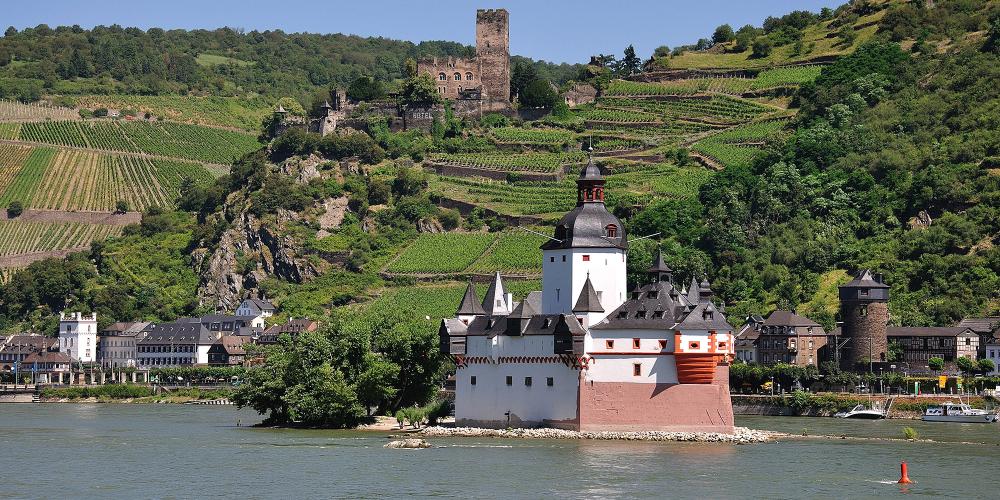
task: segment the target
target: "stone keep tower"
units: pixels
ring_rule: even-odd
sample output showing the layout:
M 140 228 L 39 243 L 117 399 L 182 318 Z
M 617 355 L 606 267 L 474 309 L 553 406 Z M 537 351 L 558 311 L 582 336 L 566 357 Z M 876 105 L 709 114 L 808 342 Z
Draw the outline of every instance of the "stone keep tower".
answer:
M 853 281 L 839 287 L 839 294 L 843 324 L 841 333 L 850 339 L 842 364 L 848 369 L 860 364 L 868 364 L 869 360 L 878 363 L 887 361 L 887 335 L 889 288 L 883 281 L 881 274 L 874 274 L 866 269 L 857 274 Z
M 489 110 L 501 110 L 509 107 L 510 93 L 509 15 L 506 9 L 493 9 L 485 10 L 481 9 L 477 11 L 476 36 L 476 47 L 477 61 L 480 67 L 480 75 L 485 109 Z

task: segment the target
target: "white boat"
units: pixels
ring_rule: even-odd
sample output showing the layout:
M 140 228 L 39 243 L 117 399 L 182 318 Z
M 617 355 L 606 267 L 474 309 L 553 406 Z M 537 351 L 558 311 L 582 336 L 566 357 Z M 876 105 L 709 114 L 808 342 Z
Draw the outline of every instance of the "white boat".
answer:
M 928 407 L 921 419 L 925 421 L 940 422 L 977 423 L 988 423 L 997 422 L 1000 418 L 1000 414 L 995 412 L 991 413 L 986 410 L 973 408 L 969 405 L 964 403 L 944 403 L 940 405 Z
M 869 407 L 863 404 L 859 404 L 849 411 L 836 413 L 834 416 L 840 418 L 865 419 L 882 419 L 886 418 L 886 411 L 880 404 L 874 403 Z

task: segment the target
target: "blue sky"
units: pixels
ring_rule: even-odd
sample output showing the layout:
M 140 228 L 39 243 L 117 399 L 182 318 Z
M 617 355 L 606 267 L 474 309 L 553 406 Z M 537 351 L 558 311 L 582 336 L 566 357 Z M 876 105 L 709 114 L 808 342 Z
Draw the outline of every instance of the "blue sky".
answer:
M 823 7 L 834 8 L 847 0 L 644 0 L 615 2 L 584 0 L 511 0 L 507 1 L 415 0 L 272 0 L 38 0 L 7 2 L 0 17 L 1 29 L 13 24 L 18 29 L 43 23 L 53 26 L 77 24 L 84 27 L 115 24 L 144 28 L 212 28 L 227 26 L 250 30 L 281 29 L 288 32 L 343 33 L 417 41 L 426 40 L 447 40 L 473 44 L 476 8 L 507 8 L 511 14 L 511 53 L 556 62 L 586 62 L 593 53 L 620 53 L 631 42 L 641 57 L 648 57 L 657 46 L 665 44 L 671 46 L 693 43 L 700 37 L 708 37 L 717 25 L 727 22 L 736 28 L 747 23 L 758 25 L 769 15 L 778 16 L 796 9 L 816 11 Z

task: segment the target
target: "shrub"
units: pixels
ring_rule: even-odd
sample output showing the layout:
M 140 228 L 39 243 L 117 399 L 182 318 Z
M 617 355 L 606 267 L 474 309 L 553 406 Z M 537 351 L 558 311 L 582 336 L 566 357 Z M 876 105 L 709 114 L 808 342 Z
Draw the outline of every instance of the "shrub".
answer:
M 450 231 L 456 229 L 459 225 L 461 221 L 460 215 L 458 211 L 454 209 L 442 210 L 438 217 L 438 219 L 444 229 Z
M 774 46 L 773 42 L 768 37 L 758 37 L 753 43 L 752 50 L 753 48 L 752 57 L 757 58 L 763 58 L 769 56 L 773 50 Z
M 8 205 L 7 210 L 7 214 L 9 218 L 15 218 L 20 216 L 23 212 L 23 204 L 19 201 L 13 201 Z
M 129 211 L 129 207 L 126 201 L 122 200 L 118 200 L 116 203 L 116 213 L 123 214 L 128 212 Z
M 449 416 L 453 408 L 453 405 L 451 401 L 446 399 L 438 399 L 421 408 L 421 411 L 428 425 L 437 425 L 440 420 Z
M 904 438 L 908 440 L 914 440 L 918 439 L 919 435 L 915 429 L 911 427 L 903 427 L 902 431 Z

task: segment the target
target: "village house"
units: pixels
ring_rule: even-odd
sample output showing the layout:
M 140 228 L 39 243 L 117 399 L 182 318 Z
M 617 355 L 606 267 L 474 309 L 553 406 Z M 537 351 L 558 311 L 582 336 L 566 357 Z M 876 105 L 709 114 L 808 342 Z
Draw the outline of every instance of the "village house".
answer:
M 256 343 L 264 345 L 273 344 L 277 343 L 279 337 L 284 334 L 288 334 L 293 340 L 301 333 L 314 331 L 318 328 L 318 324 L 315 320 L 305 319 L 289 319 L 287 322 L 269 327 L 256 339 Z
M 152 325 L 147 335 L 136 342 L 138 365 L 144 368 L 208 365 L 208 351 L 224 333 L 220 331 L 213 332 L 203 324 L 199 318 L 185 318 L 172 322 Z
M 988 358 L 986 348 L 987 345 L 997 342 L 1000 337 L 1000 317 L 981 317 L 965 318 L 955 325 L 956 327 L 969 328 L 979 336 L 980 351 L 977 355 L 978 358 Z
M 137 363 L 136 358 L 136 342 L 147 334 L 151 322 L 117 322 L 102 330 L 98 340 L 98 356 L 97 360 L 102 366 L 112 368 L 135 367 Z
M 542 290 L 529 293 L 521 302 L 515 302 L 497 273 L 481 303 L 471 282 L 453 319 L 443 319 L 439 330 L 442 352 L 451 355 L 456 365 L 455 414 L 458 425 L 497 427 L 551 426 L 587 431 L 632 431 L 651 430 L 732 432 L 734 423 L 728 384 L 728 364 L 733 358 L 733 329 L 715 302 L 708 280 L 694 281 L 684 294 L 674 285 L 672 272 L 659 254 L 649 271 L 649 282 L 630 292 L 626 285 L 626 252 L 629 244 L 623 223 L 605 207 L 605 178 L 591 160 L 577 179 L 577 205 L 557 223 L 553 237 L 542 246 Z
M 214 342 L 208 350 L 207 361 L 209 366 L 243 366 L 246 360 L 246 351 L 243 345 L 251 341 L 250 337 L 235 335 L 224 335 Z
M 199 321 L 212 332 L 221 332 L 226 334 L 250 336 L 254 336 L 264 331 L 265 323 L 264 317 L 260 315 L 217 315 L 202 316 L 193 320 Z
M 976 361 L 979 347 L 979 337 L 971 328 L 955 327 L 887 327 L 887 334 L 890 342 L 896 342 L 903 348 L 903 359 L 897 361 L 910 364 L 915 367 L 926 367 L 929 359 L 933 357 L 940 357 L 949 365 L 953 367 L 956 360 L 960 357 L 965 357 Z
M 69 383 L 72 376 L 71 367 L 72 360 L 67 353 L 43 350 L 30 353 L 24 358 L 19 371 L 24 374 L 30 373 L 34 383 L 41 384 L 61 384 L 65 381 Z
M 242 301 L 235 311 L 235 315 L 239 317 L 257 317 L 264 319 L 273 316 L 276 310 L 275 306 L 269 301 L 265 299 L 253 298 L 247 298 Z M 263 326 L 261 323 L 259 326 Z
M 58 339 L 37 334 L 20 334 L 7 337 L 3 344 L 0 347 L 0 368 L 7 372 L 14 371 L 15 364 L 20 363 L 30 354 L 36 352 L 45 351 L 58 350 Z
M 821 325 L 792 311 L 776 310 L 771 313 L 758 329 L 758 338 L 756 342 L 757 354 L 760 362 L 765 364 L 786 363 L 798 366 L 818 366 L 826 354 L 827 334 Z
M 754 363 L 759 362 L 759 358 L 757 345 L 757 341 L 760 335 L 758 330 L 764 321 L 763 317 L 756 315 L 752 315 L 747 317 L 743 326 L 735 337 L 735 359 L 747 363 Z

